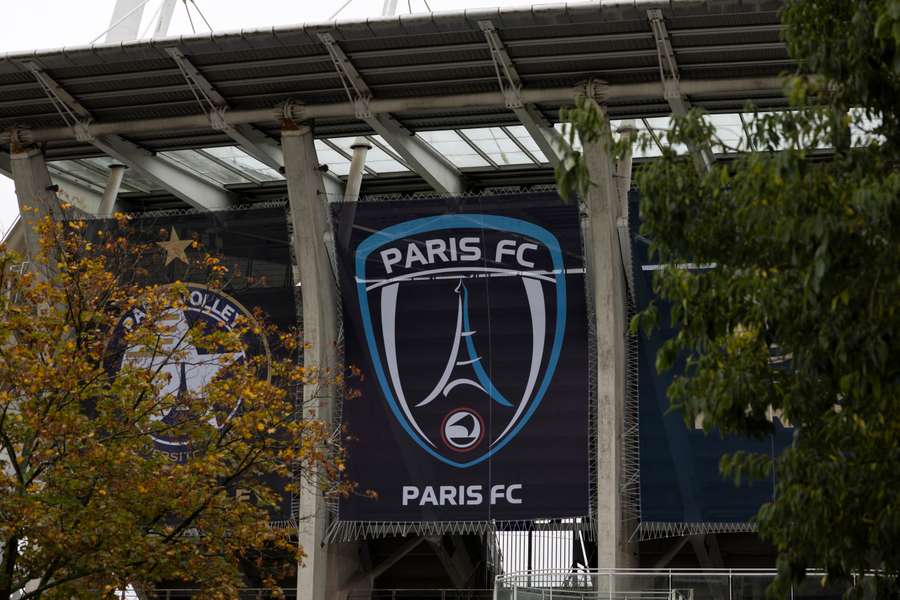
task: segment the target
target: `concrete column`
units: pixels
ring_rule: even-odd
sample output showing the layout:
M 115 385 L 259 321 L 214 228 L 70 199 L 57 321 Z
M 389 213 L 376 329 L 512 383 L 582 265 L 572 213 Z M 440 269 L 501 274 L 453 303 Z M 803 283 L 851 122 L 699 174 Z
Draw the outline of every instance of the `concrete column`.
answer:
M 25 253 L 29 260 L 35 261 L 40 249 L 40 238 L 37 228 L 39 221 L 49 215 L 58 218 L 61 214 L 61 206 L 50 177 L 42 152 L 36 148 L 14 149 L 10 157 L 11 169 L 22 222 Z
M 584 155 L 592 183 L 584 201 L 589 239 L 588 262 L 592 277 L 596 323 L 598 409 L 597 420 L 597 487 L 598 567 L 603 568 L 629 566 L 629 555 L 625 552 L 620 492 L 625 386 L 625 282 L 617 230 L 617 220 L 621 213 L 614 161 L 607 142 L 597 141 L 584 144 Z
M 325 244 L 326 234 L 331 234 L 324 183 L 319 169 L 311 127 L 292 123 L 285 125 L 281 132 L 293 233 L 293 244 L 299 271 L 301 287 L 304 343 L 308 344 L 303 356 L 305 363 L 323 370 L 336 365 L 335 343 L 337 338 L 336 311 L 337 297 L 330 259 Z M 327 569 L 327 551 L 323 545 L 327 516 L 327 509 L 322 495 L 315 483 L 303 485 L 300 494 L 300 524 L 298 533 L 300 542 L 306 555 L 303 565 L 298 568 L 297 595 L 305 600 L 325 600 Z M 317 418 L 327 419 L 331 417 L 332 390 L 326 386 L 308 385 L 303 392 L 307 415 L 311 409 Z
M 104 217 L 109 217 L 113 215 L 115 211 L 117 198 L 127 166 L 119 164 L 112 164 L 110 167 L 110 172 L 107 184 L 97 211 L 97 216 Z
M 364 172 L 365 162 L 368 150 L 372 147 L 371 143 L 364 137 L 360 137 L 355 139 L 351 147 L 353 154 L 343 199 L 344 202 L 354 202 L 358 200 L 362 180 Z

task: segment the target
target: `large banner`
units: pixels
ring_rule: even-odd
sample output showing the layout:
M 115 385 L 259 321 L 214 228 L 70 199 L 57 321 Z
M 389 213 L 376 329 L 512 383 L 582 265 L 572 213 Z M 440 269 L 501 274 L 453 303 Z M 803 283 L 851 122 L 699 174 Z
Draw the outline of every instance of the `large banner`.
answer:
M 686 428 L 682 414 L 670 411 L 666 390 L 680 370 L 679 365 L 663 374 L 656 373 L 655 362 L 657 352 L 665 341 L 678 333 L 668 323 L 669 305 L 655 296 L 652 290 L 652 278 L 659 265 L 648 257 L 650 241 L 636 234 L 639 230 L 637 193 L 632 192 L 630 207 L 632 239 L 632 251 L 637 309 L 642 311 L 654 299 L 659 309 L 662 327 L 649 336 L 640 335 L 638 341 L 639 353 L 638 362 L 641 523 L 746 523 L 754 516 L 762 504 L 772 499 L 774 492 L 774 479 L 759 481 L 737 487 L 732 480 L 727 480 L 719 473 L 719 461 L 723 455 L 739 451 L 776 455 L 791 443 L 792 429 L 785 428 L 776 417 L 772 435 L 760 440 L 721 435 L 716 428 L 707 433 L 700 428 Z
M 346 362 L 361 369 L 360 397 L 344 402 L 343 419 L 350 435 L 348 473 L 361 490 L 374 490 L 376 499 L 354 495 L 340 502 L 340 521 L 397 522 L 505 521 L 586 516 L 590 514 L 588 446 L 589 424 L 588 345 L 581 238 L 577 210 L 552 193 L 490 197 L 358 203 L 348 244 L 341 248 Z M 337 214 L 334 222 L 349 222 Z
M 272 352 L 264 335 L 248 335 L 241 352 L 217 355 L 214 350 L 199 348 L 184 342 L 186 332 L 200 321 L 212 332 L 217 327 L 231 328 L 238 318 L 253 319 L 253 311 L 260 309 L 268 321 L 285 331 L 297 323 L 286 212 L 283 206 L 278 207 L 168 215 L 143 215 L 121 223 L 114 220 L 91 221 L 89 236 L 96 240 L 102 235 L 123 235 L 136 244 L 146 245 L 147 250 L 133 257 L 135 274 L 150 283 L 169 284 L 178 281 L 186 285 L 185 306 L 169 310 L 165 321 L 171 323 L 172 336 L 164 338 L 161 347 L 150 353 L 140 346 L 128 347 L 121 343 L 126 333 L 144 317 L 143 307 L 138 306 L 125 311 L 114 329 L 106 369 L 113 376 L 127 363 L 167 374 L 171 377 L 160 393 L 198 392 L 229 362 Z M 176 462 L 186 462 L 196 454 L 185 439 L 161 434 L 153 437 L 154 449 Z M 217 258 L 230 274 L 225 289 L 213 289 L 205 285 L 209 275 L 195 264 L 206 255 Z M 275 525 L 292 523 L 291 495 L 285 492 L 280 506 L 269 515 Z M 236 398 L 216 416 L 216 426 L 225 428 L 230 417 L 240 410 L 241 398 Z M 167 423 L 175 423 L 180 417 L 177 407 L 158 418 Z M 176 360 L 169 360 L 175 346 L 179 349 Z M 286 482 L 273 480 L 272 487 L 282 487 Z M 234 493 L 239 497 L 242 491 L 235 488 Z

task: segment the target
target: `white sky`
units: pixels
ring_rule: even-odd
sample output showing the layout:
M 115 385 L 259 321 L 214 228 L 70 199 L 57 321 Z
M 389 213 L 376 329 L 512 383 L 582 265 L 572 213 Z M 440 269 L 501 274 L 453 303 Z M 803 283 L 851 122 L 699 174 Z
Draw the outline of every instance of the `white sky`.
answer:
M 30 0 L 26 1 L 0 0 L 0 18 L 4 25 L 0 40 L 0 54 L 40 49 L 87 45 L 103 33 L 109 25 L 115 0 Z M 230 30 L 325 21 L 343 5 L 345 0 L 194 0 L 214 30 Z M 529 5 L 531 0 L 427 0 L 434 12 L 483 7 Z M 0 174 L 0 233 L 5 232 L 15 219 L 18 212 L 12 181 Z M 384 0 L 353 0 L 338 16 L 339 20 L 380 16 Z M 169 35 L 188 35 L 192 33 L 183 2 L 179 1 L 169 31 Z M 427 11 L 425 0 L 397 0 L 397 12 L 401 14 L 412 11 L 418 13 Z M 147 0 L 141 32 L 146 37 L 150 20 L 163 0 Z M 208 31 L 196 12 L 191 12 L 198 32 Z

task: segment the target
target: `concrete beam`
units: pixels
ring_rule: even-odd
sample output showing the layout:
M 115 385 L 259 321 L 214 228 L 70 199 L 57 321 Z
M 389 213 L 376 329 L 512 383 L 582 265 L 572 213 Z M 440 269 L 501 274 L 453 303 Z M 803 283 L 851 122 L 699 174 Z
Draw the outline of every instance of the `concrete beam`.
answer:
M 72 122 L 72 130 L 77 138 L 89 142 L 105 153 L 149 178 L 156 180 L 162 187 L 192 206 L 204 209 L 226 208 L 234 203 L 234 197 L 222 187 L 209 182 L 157 157 L 151 153 L 116 135 L 94 136 L 87 131 L 92 118 L 91 113 L 73 96 L 45 72 L 37 63 L 28 62 L 24 65 L 31 71 L 47 95 L 63 108 L 65 112 L 62 116 Z
M 458 195 L 464 192 L 467 186 L 463 177 L 459 170 L 416 137 L 389 115 L 377 115 L 364 119 L 376 133 L 382 137 L 410 168 L 426 180 L 436 191 L 449 195 Z
M 343 585 L 340 591 L 339 596 L 357 589 L 372 589 L 375 580 L 407 555 L 425 541 L 424 537 L 414 536 L 406 541 L 385 559 L 365 572 L 358 575 Z
M 379 99 L 370 99 L 367 109 L 373 114 L 393 113 L 407 111 L 450 109 L 465 106 L 475 108 L 505 106 L 506 100 L 502 91 Z M 232 125 L 251 123 L 275 123 L 286 117 L 299 121 L 327 118 L 353 117 L 357 115 L 357 107 L 352 101 L 321 104 L 291 105 L 278 110 L 274 107 L 228 111 L 222 116 L 225 122 Z M 199 129 L 210 126 L 208 114 L 200 113 L 187 116 L 86 123 L 80 131 L 90 136 L 121 135 Z M 776 77 L 760 77 L 710 80 L 687 80 L 679 82 L 682 92 L 688 97 L 694 94 L 731 96 L 764 91 L 782 93 L 783 79 Z M 606 100 L 656 100 L 664 97 L 663 82 L 602 84 Z M 521 89 L 522 100 L 528 103 L 570 103 L 576 94 L 583 92 L 584 85 L 571 87 Z M 74 139 L 77 135 L 71 126 L 35 128 L 30 133 L 31 142 L 42 142 Z M 0 143 L 8 143 L 10 138 L 8 133 L 0 132 Z
M 330 257 L 325 245 L 331 231 L 324 185 L 316 154 L 312 131 L 308 125 L 292 125 L 282 130 L 282 144 L 286 160 L 285 168 L 293 233 L 293 243 L 301 285 L 304 343 L 308 345 L 304 353 L 304 362 L 311 367 L 323 369 L 336 365 L 335 344 L 337 337 L 336 307 L 338 302 Z M 298 568 L 297 597 L 310 600 L 323 600 L 325 596 L 327 572 L 327 550 L 323 545 L 328 510 L 313 475 L 301 485 L 298 537 L 306 555 L 304 564 Z M 304 407 L 307 415 L 310 410 L 316 419 L 331 419 L 333 391 L 329 386 L 309 385 L 304 388 Z
M 329 200 L 337 201 L 343 198 L 345 194 L 345 187 L 343 181 L 338 176 L 326 171 L 322 175 L 325 192 Z
M 236 202 L 234 196 L 223 188 L 209 182 L 157 157 L 140 147 L 118 136 L 96 137 L 91 143 L 108 155 L 145 176 L 157 181 L 163 188 L 193 207 L 208 210 L 227 208 Z
M 465 588 L 474 570 L 474 566 L 463 542 L 459 536 L 451 536 L 452 553 L 447 550 L 443 543 L 443 537 L 430 537 L 426 539 L 456 589 L 461 589 Z
M 449 195 L 457 195 L 466 190 L 465 180 L 457 168 L 403 126 L 388 113 L 376 114 L 371 111 L 372 92 L 343 50 L 329 33 L 320 33 L 319 37 L 329 53 L 337 71 L 350 95 L 349 99 L 354 106 L 356 116 L 366 122 L 406 163 L 410 168 L 421 176 L 437 191 Z

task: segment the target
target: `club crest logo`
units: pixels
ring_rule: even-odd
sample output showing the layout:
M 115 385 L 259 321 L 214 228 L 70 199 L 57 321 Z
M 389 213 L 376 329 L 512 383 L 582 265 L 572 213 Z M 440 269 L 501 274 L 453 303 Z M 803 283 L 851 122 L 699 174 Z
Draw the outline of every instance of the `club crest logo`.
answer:
M 548 230 L 521 219 L 485 214 L 457 214 L 414 219 L 375 232 L 358 244 L 354 254 L 356 287 L 365 342 L 378 386 L 394 418 L 414 442 L 434 458 L 457 468 L 468 468 L 494 456 L 521 432 L 547 395 L 562 350 L 566 320 L 566 273 L 559 241 Z
M 236 352 L 229 352 L 200 348 L 191 343 L 191 328 L 202 324 L 202 331 L 210 332 L 221 326 L 232 331 L 239 317 L 254 320 L 249 311 L 227 293 L 190 283 L 186 288 L 184 308 L 171 308 L 164 313 L 159 323 L 159 335 L 153 347 L 125 343 L 126 334 L 138 326 L 147 316 L 141 307 L 134 307 L 122 317 L 113 333 L 106 366 L 107 372 L 115 376 L 125 365 L 155 371 L 161 384 L 158 394 L 160 398 L 169 396 L 175 400 L 174 405 L 167 403 L 168 409 L 151 414 L 151 420 L 173 426 L 189 418 L 197 418 L 179 399 L 200 393 L 227 365 L 243 363 L 250 357 L 262 354 L 268 357 L 269 351 L 264 335 L 249 334 L 245 336 L 243 350 Z M 188 441 L 175 435 L 152 433 L 154 447 L 180 463 L 194 454 Z M 217 429 L 221 428 L 240 410 L 241 400 L 237 397 L 229 406 L 210 407 L 209 413 L 201 417 Z

